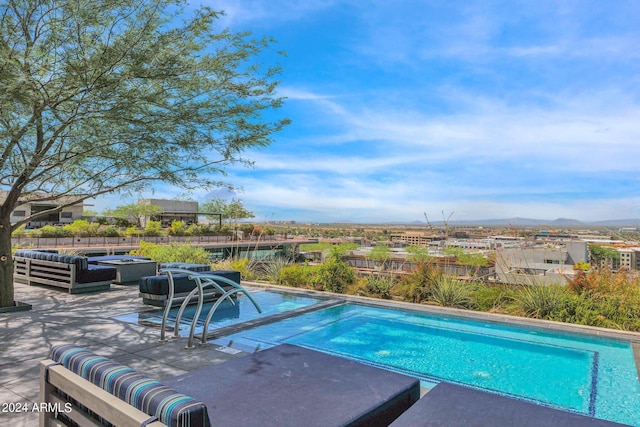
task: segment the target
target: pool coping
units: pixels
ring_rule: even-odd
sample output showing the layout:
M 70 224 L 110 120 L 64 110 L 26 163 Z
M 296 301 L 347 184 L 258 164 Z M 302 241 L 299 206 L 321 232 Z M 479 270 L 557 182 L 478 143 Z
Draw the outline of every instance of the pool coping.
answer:
M 503 324 L 533 327 L 554 331 L 616 339 L 630 342 L 637 371 L 638 378 L 640 379 L 640 333 L 628 331 L 610 329 L 584 325 L 571 324 L 549 320 L 525 318 L 512 315 L 483 312 L 424 304 L 343 294 L 277 285 L 267 283 L 248 281 L 242 281 L 243 286 L 257 287 L 265 289 L 273 289 L 283 292 L 300 294 L 317 298 L 332 299 L 340 299 L 346 302 L 355 302 L 363 304 L 389 308 L 390 307 L 414 311 L 458 317 L 469 319 L 486 321 Z

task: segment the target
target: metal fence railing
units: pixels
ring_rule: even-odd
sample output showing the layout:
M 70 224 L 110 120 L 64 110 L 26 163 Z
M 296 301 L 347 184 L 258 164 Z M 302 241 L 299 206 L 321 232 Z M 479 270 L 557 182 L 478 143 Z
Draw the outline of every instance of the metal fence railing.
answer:
M 203 236 L 132 236 L 110 237 L 18 237 L 12 238 L 12 245 L 22 248 L 32 248 L 71 247 L 101 247 L 124 246 L 139 246 L 141 241 L 159 244 L 182 243 L 211 244 L 232 242 L 232 236 L 226 235 L 205 235 Z M 286 234 L 277 234 L 276 235 L 268 236 L 266 240 L 273 241 L 287 240 Z M 243 239 L 243 241 L 252 241 L 265 240 L 265 236 L 260 237 L 256 236 Z

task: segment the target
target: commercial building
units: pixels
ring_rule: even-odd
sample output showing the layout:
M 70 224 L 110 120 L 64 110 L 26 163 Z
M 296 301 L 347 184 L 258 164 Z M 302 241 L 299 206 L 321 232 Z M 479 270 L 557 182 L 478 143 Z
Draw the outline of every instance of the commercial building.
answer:
M 27 220 L 41 212 L 51 210 L 63 204 L 73 203 L 79 197 L 65 196 L 54 198 L 50 195 L 43 194 L 39 197 L 34 197 L 30 199 L 21 199 L 19 204 L 11 213 L 10 222 L 15 223 L 27 219 L 26 228 L 39 228 L 48 225 L 60 225 L 69 224 L 76 220 L 82 219 L 84 205 L 82 201 L 76 203 L 61 209 L 60 211 L 46 214 L 30 220 Z M 0 200 L 4 200 L 7 196 L 7 192 L 0 192 Z
M 498 281 L 505 283 L 546 285 L 558 283 L 563 283 L 574 276 L 573 265 L 588 261 L 588 253 L 587 242 L 579 240 L 573 240 L 554 245 L 538 245 L 529 247 L 513 248 L 506 248 L 497 252 L 496 261 L 496 274 Z
M 435 241 L 444 240 L 446 236 L 442 235 L 429 235 L 422 233 L 395 233 L 390 235 L 391 242 L 399 242 L 406 245 L 416 245 L 429 246 L 430 243 Z
M 620 254 L 619 268 L 624 268 L 628 270 L 640 270 L 640 247 L 631 247 L 627 248 L 621 248 L 617 250 Z
M 160 221 L 162 226 L 166 227 L 170 226 L 173 221 L 182 221 L 188 225 L 198 223 L 198 202 L 194 201 L 186 201 L 162 199 L 139 199 L 137 204 L 151 204 L 159 206 L 163 209 L 161 213 L 152 217 L 146 217 L 142 219 L 142 224 L 143 228 L 149 220 Z

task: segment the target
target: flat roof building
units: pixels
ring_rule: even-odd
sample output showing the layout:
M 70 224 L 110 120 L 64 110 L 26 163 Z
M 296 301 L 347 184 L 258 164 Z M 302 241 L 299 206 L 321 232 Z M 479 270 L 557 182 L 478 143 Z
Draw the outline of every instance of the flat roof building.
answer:
M 142 221 L 143 228 L 149 220 L 160 221 L 162 226 L 166 227 L 170 226 L 173 221 L 182 221 L 189 225 L 198 223 L 198 202 L 194 201 L 187 201 L 163 199 L 139 199 L 137 204 L 151 204 L 159 206 L 164 210 L 160 214 L 152 217 L 145 217 Z
M 62 225 L 71 223 L 82 218 L 84 206 L 82 201 L 72 205 L 68 206 L 57 212 L 47 214 L 36 218 L 32 220 L 27 220 L 38 213 L 54 209 L 63 204 L 71 203 L 80 197 L 68 196 L 62 196 L 56 197 L 52 195 L 43 194 L 39 197 L 36 195 L 29 199 L 24 198 L 20 200 L 20 204 L 11 212 L 10 221 L 13 224 L 27 219 L 26 228 L 39 228 L 48 225 Z M 0 192 L 0 201 L 2 201 L 7 197 L 7 192 Z

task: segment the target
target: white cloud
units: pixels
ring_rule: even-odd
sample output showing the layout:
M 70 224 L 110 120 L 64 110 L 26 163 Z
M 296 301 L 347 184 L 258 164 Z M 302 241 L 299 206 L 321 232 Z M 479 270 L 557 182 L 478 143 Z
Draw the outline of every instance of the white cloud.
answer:
M 300 159 L 297 163 L 288 155 L 266 155 L 260 158 L 263 167 L 272 168 L 336 171 L 353 169 L 357 173 L 420 162 L 439 163 L 454 161 L 518 162 L 531 157 L 546 158 L 547 165 L 576 170 L 611 170 L 628 171 L 637 169 L 637 157 L 640 153 L 640 125 L 637 106 L 625 101 L 626 95 L 614 92 L 594 93 L 567 101 L 561 98 L 548 101 L 552 106 L 524 105 L 507 106 L 503 101 L 475 95 L 465 96 L 456 90 L 451 101 L 463 105 L 462 112 L 434 116 L 416 111 L 401 110 L 394 106 L 378 109 L 362 105 L 342 106 L 334 96 L 330 102 L 326 97 L 306 91 L 296 99 L 310 103 L 324 113 L 324 120 L 334 119 L 334 129 L 346 129 L 330 136 L 345 143 L 356 143 L 372 148 L 358 156 L 325 153 L 326 157 L 316 157 L 316 152 L 294 154 Z
M 285 22 L 300 20 L 321 10 L 332 7 L 336 2 L 335 0 L 316 0 L 312 1 L 298 0 L 283 0 L 266 2 L 261 0 L 244 0 L 241 2 L 226 0 L 204 0 L 200 3 L 211 7 L 215 10 L 222 10 L 226 13 L 222 20 L 225 25 L 242 27 L 248 25 L 254 25 L 271 26 Z

